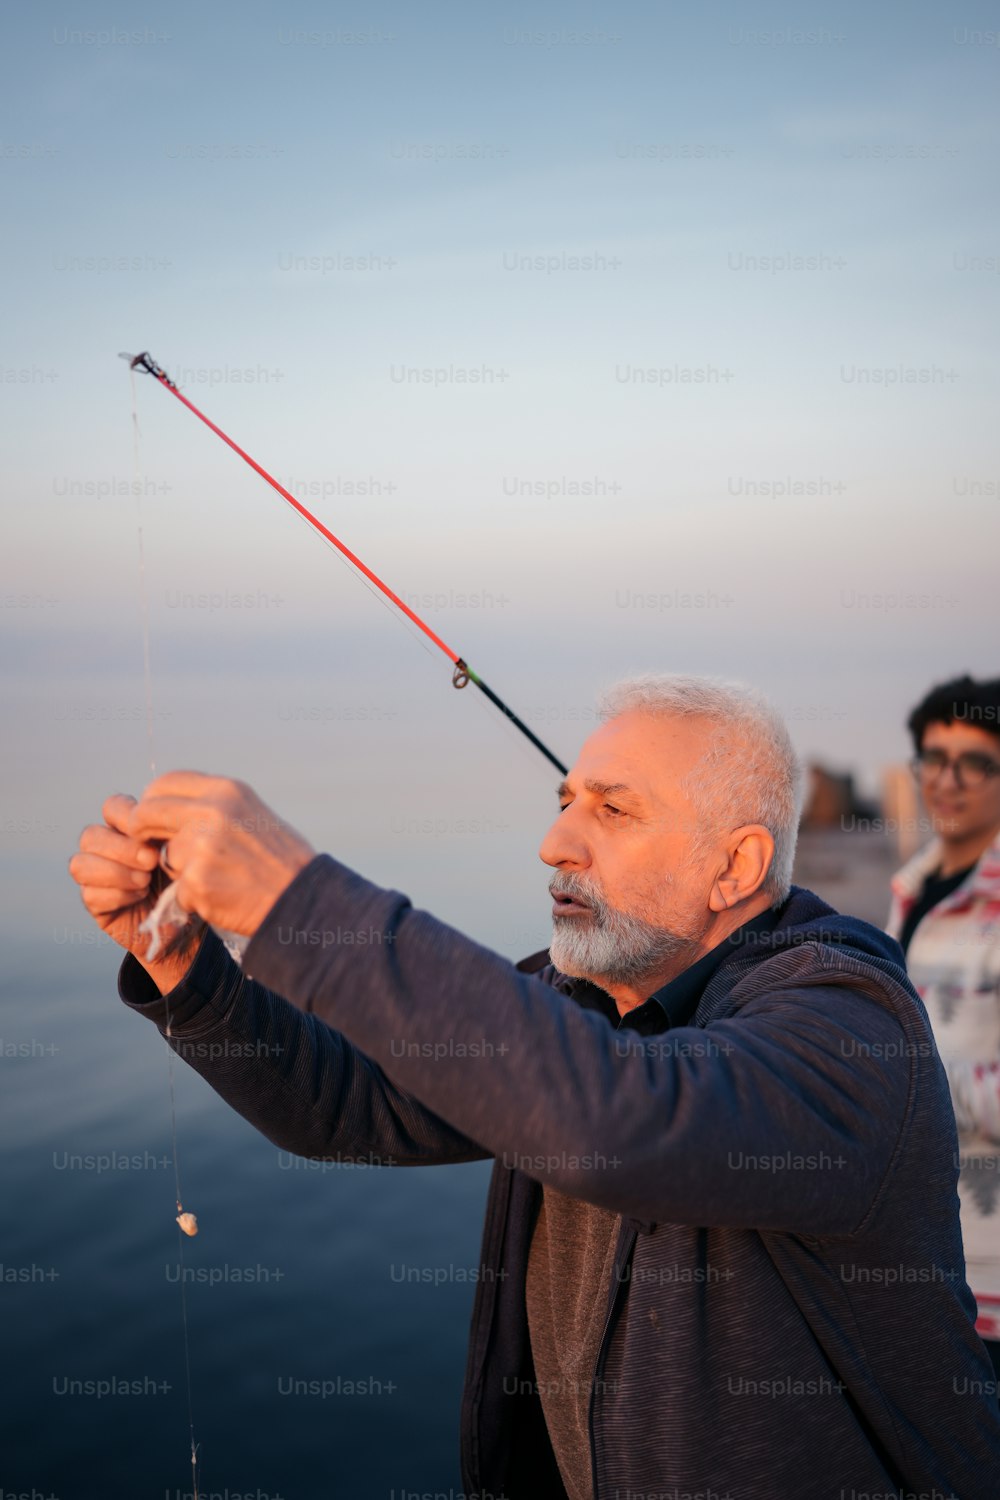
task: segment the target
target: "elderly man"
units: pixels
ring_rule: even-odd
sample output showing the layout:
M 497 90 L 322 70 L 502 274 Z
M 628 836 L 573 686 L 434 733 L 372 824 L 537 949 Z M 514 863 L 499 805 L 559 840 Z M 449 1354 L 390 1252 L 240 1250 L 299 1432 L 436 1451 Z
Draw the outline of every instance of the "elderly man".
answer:
M 784 726 L 753 693 L 698 678 L 643 678 L 616 688 L 559 793 L 561 811 L 541 846 L 554 894 L 552 949 L 515 966 L 310 847 L 239 783 L 182 772 L 158 779 L 139 803 L 113 796 L 70 864 L 90 912 L 127 949 L 119 990 L 185 1054 L 185 1037 L 199 1039 L 190 1062 L 231 1105 L 282 1148 L 311 1157 L 368 1156 L 406 1165 L 495 1158 L 463 1399 L 462 1450 L 465 1491 L 526 1500 L 610 1500 L 697 1495 L 735 1500 L 851 1500 L 900 1494 L 992 1500 L 1000 1493 L 1000 1418 L 965 1276 L 956 1195 L 956 1132 L 946 1077 L 896 942 L 790 884 L 801 777 Z M 183 909 L 250 939 L 241 972 L 213 932 L 204 932 L 195 957 L 144 964 L 138 925 L 150 908 L 151 843 L 164 840 Z M 325 940 L 329 932 L 369 935 L 365 944 Z

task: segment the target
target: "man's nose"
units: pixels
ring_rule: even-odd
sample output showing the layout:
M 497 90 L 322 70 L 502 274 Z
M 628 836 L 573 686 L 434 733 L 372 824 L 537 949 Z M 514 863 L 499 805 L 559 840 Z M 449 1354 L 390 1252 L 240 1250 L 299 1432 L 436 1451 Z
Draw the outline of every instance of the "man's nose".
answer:
M 937 787 L 944 785 L 960 790 L 962 789 L 956 760 L 948 759 L 944 763 L 936 778 Z
M 543 839 L 539 849 L 539 855 L 542 861 L 554 868 L 569 865 L 580 868 L 590 863 L 589 850 L 573 819 L 572 805 L 556 818 Z

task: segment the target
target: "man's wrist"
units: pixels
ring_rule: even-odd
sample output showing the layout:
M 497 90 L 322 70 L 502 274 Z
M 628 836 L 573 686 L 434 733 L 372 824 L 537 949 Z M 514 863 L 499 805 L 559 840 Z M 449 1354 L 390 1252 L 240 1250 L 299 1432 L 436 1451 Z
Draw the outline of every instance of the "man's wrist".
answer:
M 200 917 L 194 917 L 169 939 L 162 949 L 161 956 L 151 962 L 136 954 L 133 955 L 155 983 L 161 995 L 169 993 L 187 976 L 199 950 L 207 925 Z
M 121 995 L 128 1003 L 146 1006 L 155 1004 L 187 982 L 194 972 L 203 950 L 206 936 L 212 929 L 199 921 L 197 931 L 185 935 L 187 940 L 181 945 L 180 950 L 151 962 L 128 950 L 119 975 L 126 980 L 126 992 Z

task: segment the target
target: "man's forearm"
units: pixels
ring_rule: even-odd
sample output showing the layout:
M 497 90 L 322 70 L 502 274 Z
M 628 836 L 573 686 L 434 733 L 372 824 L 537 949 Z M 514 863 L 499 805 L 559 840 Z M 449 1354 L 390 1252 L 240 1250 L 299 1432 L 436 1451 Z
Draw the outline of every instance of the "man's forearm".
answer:
M 124 1002 L 156 1024 L 163 1035 L 170 1024 L 169 1044 L 225 1101 L 278 1147 L 300 1156 L 401 1165 L 439 1164 L 480 1159 L 490 1154 L 446 1124 L 388 1080 L 375 1063 L 316 1017 L 306 1015 L 276 994 L 246 977 L 211 930 L 202 933 L 195 956 L 176 987 L 158 995 L 156 977 L 129 954 L 119 975 L 119 991 Z M 165 984 L 169 964 L 159 965 Z

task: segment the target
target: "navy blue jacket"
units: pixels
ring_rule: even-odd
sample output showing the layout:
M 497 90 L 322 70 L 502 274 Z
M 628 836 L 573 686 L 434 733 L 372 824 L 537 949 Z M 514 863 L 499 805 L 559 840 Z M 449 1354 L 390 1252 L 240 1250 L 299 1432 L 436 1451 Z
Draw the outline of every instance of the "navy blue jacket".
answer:
M 210 1084 L 278 1147 L 305 1156 L 373 1159 L 408 1165 L 494 1158 L 463 1400 L 462 1461 L 466 1493 L 526 1500 L 564 1498 L 534 1383 L 524 1304 L 528 1246 L 543 1182 L 623 1215 L 590 1411 L 595 1500 L 645 1495 L 731 1500 L 859 1500 L 866 1495 L 995 1500 L 1000 1493 L 1000 1423 L 990 1360 L 974 1329 L 975 1305 L 965 1281 L 957 1195 L 957 1136 L 947 1083 L 922 1004 L 906 978 L 898 945 L 868 924 L 839 915 L 810 892 L 795 887 L 772 928 L 729 953 L 713 972 L 690 1024 L 644 1036 L 604 1015 L 594 988 L 547 967 L 530 974 L 322 854 L 296 877 L 247 947 L 242 972 L 209 931 L 185 980 L 164 1000 L 132 956 L 121 967 L 121 997 L 164 1029 L 169 1004 L 173 1045 Z

